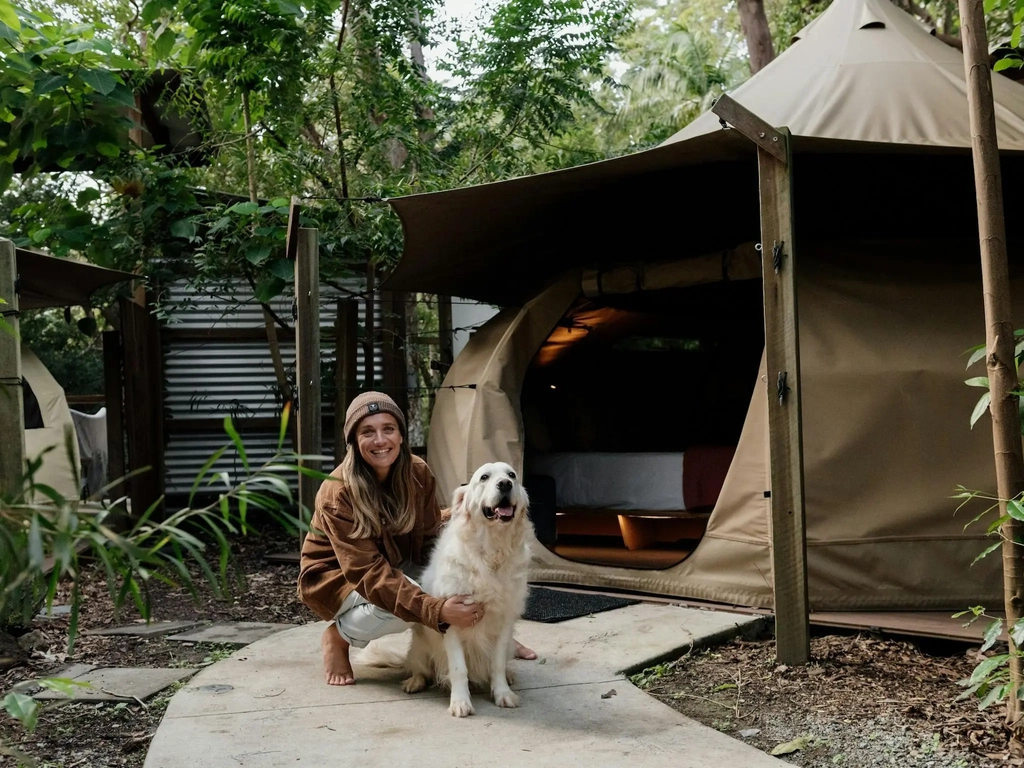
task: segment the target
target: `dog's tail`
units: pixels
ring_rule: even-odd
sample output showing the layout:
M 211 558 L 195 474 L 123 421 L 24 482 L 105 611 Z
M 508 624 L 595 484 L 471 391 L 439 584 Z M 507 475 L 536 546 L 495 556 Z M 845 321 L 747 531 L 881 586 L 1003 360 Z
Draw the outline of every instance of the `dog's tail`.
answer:
M 406 631 L 395 635 L 388 635 L 370 642 L 364 649 L 353 649 L 351 661 L 364 666 L 392 668 L 405 668 L 411 639 L 411 632 Z

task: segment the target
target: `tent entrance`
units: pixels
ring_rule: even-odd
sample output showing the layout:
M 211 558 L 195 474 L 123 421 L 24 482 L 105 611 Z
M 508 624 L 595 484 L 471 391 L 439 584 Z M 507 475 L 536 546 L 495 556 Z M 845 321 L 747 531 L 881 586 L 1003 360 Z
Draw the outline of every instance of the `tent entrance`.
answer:
M 524 430 L 524 464 L 541 542 L 561 557 L 579 562 L 647 569 L 663 569 L 683 561 L 701 541 L 733 456 L 746 415 L 763 349 L 763 325 L 760 280 L 742 280 L 579 300 L 568 310 L 532 360 L 523 385 L 521 402 Z

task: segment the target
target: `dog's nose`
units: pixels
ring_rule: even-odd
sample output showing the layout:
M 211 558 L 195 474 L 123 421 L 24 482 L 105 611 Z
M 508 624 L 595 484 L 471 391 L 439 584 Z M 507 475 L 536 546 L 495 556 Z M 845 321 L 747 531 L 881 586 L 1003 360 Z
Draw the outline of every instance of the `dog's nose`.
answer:
M 511 492 L 513 485 L 511 481 L 506 479 L 498 481 L 497 486 L 498 490 L 503 493 L 507 493 Z

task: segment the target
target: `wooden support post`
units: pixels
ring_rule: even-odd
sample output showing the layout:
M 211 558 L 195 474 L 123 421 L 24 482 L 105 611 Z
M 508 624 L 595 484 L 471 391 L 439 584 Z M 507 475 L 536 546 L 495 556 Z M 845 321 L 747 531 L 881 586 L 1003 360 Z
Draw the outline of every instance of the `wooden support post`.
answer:
M 148 304 L 122 298 L 120 308 L 122 329 L 124 384 L 124 418 L 128 455 L 128 471 L 134 471 L 148 467 L 147 471 L 133 477 L 128 483 L 132 517 L 137 518 L 161 498 L 164 491 L 163 441 L 162 354 L 158 321 L 148 309 Z M 145 302 L 145 293 L 140 296 Z
M 395 351 L 394 297 L 392 292 L 383 291 L 378 294 L 378 301 L 381 308 L 382 319 L 381 326 L 381 339 L 382 361 L 381 371 L 382 379 L 382 391 L 395 399 L 396 378 Z
M 454 342 L 452 324 L 452 311 L 451 296 L 439 296 L 437 297 L 438 307 L 438 330 L 440 353 L 440 362 L 443 368 L 442 373 L 442 379 L 454 361 Z
M 383 366 L 383 390 L 392 397 L 403 413 L 408 413 L 407 367 L 405 363 L 405 308 L 406 294 L 394 292 L 382 292 L 380 299 L 383 313 L 382 334 Z
M 0 305 L 0 309 L 10 330 L 0 328 L 0 435 L 4 435 L 0 442 L 0 494 L 13 497 L 21 490 L 21 481 L 25 469 L 24 414 L 20 341 L 18 330 L 17 262 L 15 245 L 11 240 L 0 239 L 0 296 L 6 303 Z
M 357 393 L 358 308 L 356 299 L 339 299 L 337 303 L 337 311 L 335 331 L 336 367 L 335 373 L 336 389 L 334 451 L 336 464 L 340 464 L 344 457 L 346 447 L 343 429 L 345 414 L 350 403 Z
M 102 335 L 104 370 L 104 386 L 106 415 L 108 460 L 107 483 L 113 483 L 125 475 L 124 425 L 123 408 L 124 401 L 121 340 L 119 331 L 105 331 Z M 125 492 L 123 483 L 109 489 L 110 498 L 119 499 Z
M 395 390 L 393 396 L 399 406 L 409 419 L 410 412 L 409 401 L 410 396 L 409 387 L 407 340 L 408 333 L 407 308 L 410 294 L 402 292 L 393 292 L 392 297 L 394 342 L 393 340 Z
M 725 95 L 717 101 L 712 110 L 757 145 L 760 197 L 761 241 L 768 393 L 769 442 L 770 446 L 772 553 L 778 663 L 790 665 L 804 664 L 810 660 L 806 551 L 796 264 L 794 242 L 791 151 L 789 131 L 772 127 Z
M 989 384 L 996 482 L 1000 516 L 1007 521 L 1001 526 L 1005 625 L 1012 628 L 1024 613 L 1024 552 L 1019 543 L 1024 535 L 1024 523 L 1007 515 L 1006 501 L 1020 499 L 1024 489 L 1024 462 L 1018 413 L 1019 398 L 1012 394 L 1019 386 L 1015 357 L 1015 345 L 1000 159 L 997 138 L 986 23 L 982 0 L 959 0 L 976 191 L 987 351 L 986 362 Z M 1024 664 L 1011 631 L 1006 719 L 1012 731 L 1011 755 L 1023 750 L 1024 728 L 1019 691 L 1024 675 Z
M 303 456 L 318 455 L 322 453 L 321 389 L 320 374 L 319 263 L 318 230 L 310 228 L 298 228 L 295 268 L 295 294 L 297 307 L 296 328 L 296 378 L 298 394 L 297 420 L 298 424 L 298 453 Z M 299 474 L 299 494 L 300 512 L 307 523 L 312 513 L 316 494 L 320 484 L 318 479 Z M 320 461 L 302 458 L 299 465 L 316 470 L 320 469 Z M 304 536 L 300 534 L 300 547 Z
M 375 305 L 375 275 L 372 263 L 368 263 L 366 269 L 366 284 L 364 326 L 364 332 L 362 344 L 364 355 L 364 374 L 363 387 L 364 391 L 370 391 L 376 389 L 375 381 L 376 377 L 375 364 L 376 338 Z

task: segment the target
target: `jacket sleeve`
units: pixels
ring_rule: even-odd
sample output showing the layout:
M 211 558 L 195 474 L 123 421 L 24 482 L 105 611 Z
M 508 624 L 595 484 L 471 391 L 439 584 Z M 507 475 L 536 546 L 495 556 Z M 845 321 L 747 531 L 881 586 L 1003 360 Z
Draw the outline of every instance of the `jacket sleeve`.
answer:
M 323 509 L 327 513 L 323 517 L 327 535 L 346 580 L 362 596 L 371 603 L 408 622 L 417 622 L 439 631 L 441 607 L 446 600 L 431 596 L 412 583 L 383 556 L 374 541 L 369 539 L 356 539 L 351 537 L 352 521 L 345 518 L 344 509 L 330 511 Z

